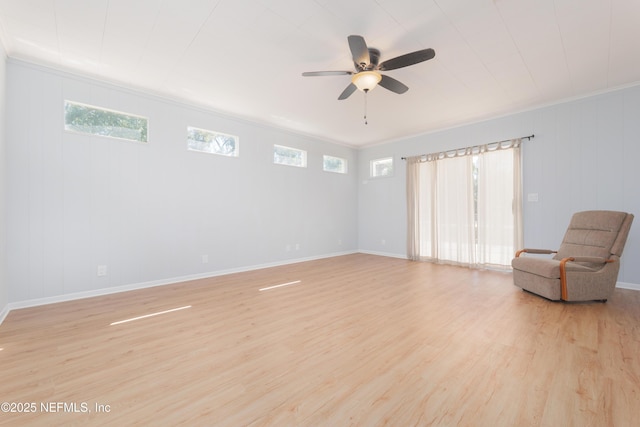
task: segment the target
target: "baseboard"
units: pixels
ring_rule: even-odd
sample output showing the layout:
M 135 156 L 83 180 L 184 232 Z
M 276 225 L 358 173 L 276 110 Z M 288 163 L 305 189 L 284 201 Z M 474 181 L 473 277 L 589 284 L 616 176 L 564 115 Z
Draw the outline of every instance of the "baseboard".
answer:
M 120 286 L 89 291 L 72 293 L 49 297 L 33 299 L 16 302 L 10 302 L 0 314 L 0 324 L 11 310 L 26 308 L 69 301 L 112 294 L 123 292 L 190 281 L 262 269 L 267 268 L 294 264 L 302 262 L 310 261 L 357 253 L 359 251 L 345 251 L 317 256 L 255 265 L 237 268 L 183 276 Z
M 617 289 L 618 288 L 633 290 L 640 291 L 640 284 L 627 283 L 623 282 L 617 282 L 616 285 Z
M 10 308 L 8 304 L 4 306 L 0 312 L 0 326 L 10 312 Z
M 382 252 L 365 250 L 358 250 L 357 252 L 365 254 L 366 254 L 389 257 L 403 259 L 408 259 L 406 255 L 404 254 L 398 254 Z

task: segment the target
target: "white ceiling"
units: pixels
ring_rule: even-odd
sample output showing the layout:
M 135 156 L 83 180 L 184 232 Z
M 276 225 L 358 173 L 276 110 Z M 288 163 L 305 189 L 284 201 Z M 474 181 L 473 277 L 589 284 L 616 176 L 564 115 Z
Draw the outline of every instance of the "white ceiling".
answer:
M 373 144 L 492 117 L 640 82 L 640 0 L 88 0 L 0 0 L 0 34 L 8 56 L 94 77 L 208 107 L 218 111 L 356 147 Z M 350 76 L 301 77 L 303 71 L 354 70 L 346 36 L 352 34 L 363 35 L 369 46 L 381 49 L 381 61 L 416 50 L 433 47 L 436 59 L 386 73 L 409 86 L 409 91 L 401 96 L 379 87 L 368 94 L 368 125 L 363 124 L 364 94 L 359 91 L 343 102 L 336 99 L 350 81 Z

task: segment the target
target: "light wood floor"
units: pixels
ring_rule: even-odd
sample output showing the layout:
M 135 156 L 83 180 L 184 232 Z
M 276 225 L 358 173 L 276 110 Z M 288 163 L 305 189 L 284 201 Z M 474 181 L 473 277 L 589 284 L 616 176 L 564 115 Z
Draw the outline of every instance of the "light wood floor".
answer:
M 640 292 L 617 289 L 608 303 L 567 304 L 550 302 L 513 287 L 511 274 L 428 264 L 361 254 L 351 255 L 77 301 L 12 311 L 0 327 L 0 402 L 37 403 L 36 414 L 0 413 L 0 425 L 92 425 L 359 426 L 629 426 L 638 425 L 640 413 Z M 43 413 L 41 402 L 63 411 L 54 402 L 77 404 L 78 413 Z M 189 305 L 189 308 L 112 326 L 112 322 Z M 260 292 L 260 288 L 299 280 L 298 284 Z

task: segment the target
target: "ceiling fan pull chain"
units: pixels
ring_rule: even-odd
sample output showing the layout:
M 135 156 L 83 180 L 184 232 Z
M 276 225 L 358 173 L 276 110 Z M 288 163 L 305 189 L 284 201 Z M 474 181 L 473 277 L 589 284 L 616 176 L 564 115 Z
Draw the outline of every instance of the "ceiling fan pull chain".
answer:
M 367 125 L 368 125 L 367 116 L 367 95 L 368 91 L 365 91 L 364 94 L 364 124 Z

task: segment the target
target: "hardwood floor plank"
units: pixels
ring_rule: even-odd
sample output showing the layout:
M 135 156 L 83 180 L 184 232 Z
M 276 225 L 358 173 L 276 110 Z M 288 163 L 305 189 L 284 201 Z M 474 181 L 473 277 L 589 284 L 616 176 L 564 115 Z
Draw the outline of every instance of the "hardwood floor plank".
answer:
M 361 254 L 356 254 L 14 311 L 0 324 L 0 401 L 38 403 L 36 414 L 0 413 L 0 425 L 161 425 L 280 426 L 284 425 L 477 426 L 633 425 L 640 415 L 640 292 L 618 289 L 607 303 L 566 304 L 550 302 L 514 287 L 509 273 L 481 271 Z M 86 403 L 92 412 L 43 412 L 39 404 Z M 111 323 L 160 312 L 164 313 L 115 325 Z M 263 288 L 300 280 L 295 285 L 258 291 Z

